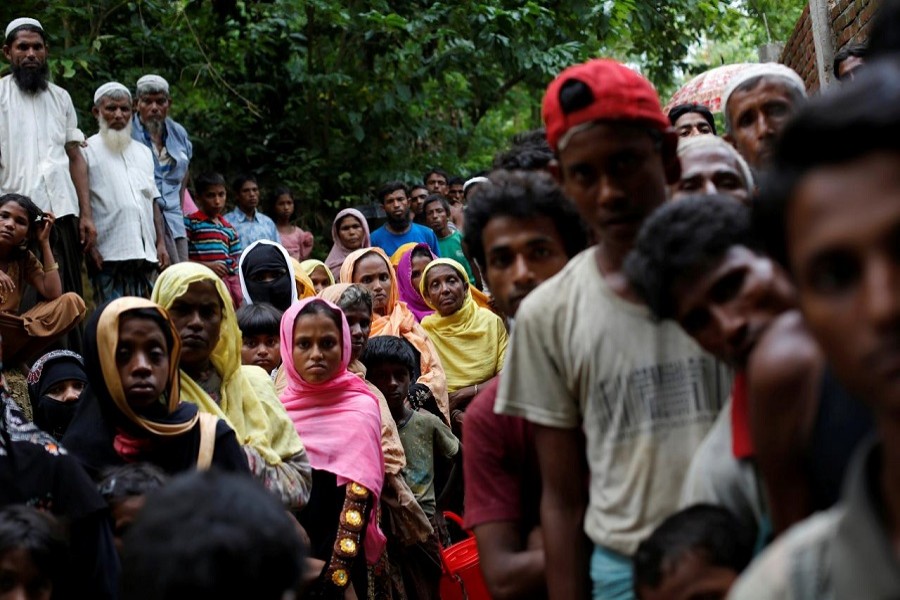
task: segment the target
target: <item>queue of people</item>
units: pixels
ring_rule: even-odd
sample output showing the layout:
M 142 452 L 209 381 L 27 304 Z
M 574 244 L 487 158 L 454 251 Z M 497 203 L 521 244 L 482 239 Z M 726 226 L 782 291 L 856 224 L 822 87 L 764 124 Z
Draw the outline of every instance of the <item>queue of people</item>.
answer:
M 293 224 L 295 201 L 289 189 L 274 189 L 271 218 L 259 211 L 262 190 L 253 176 L 188 175 L 192 149 L 187 131 L 168 116 L 169 86 L 162 77 L 147 74 L 134 88 L 107 82 L 93 96 L 99 133 L 84 140 L 67 93 L 47 80 L 47 35 L 36 19 L 18 18 L 6 28 L 4 52 L 14 69 L 0 81 L 0 328 L 6 365 L 27 372 L 27 399 L 17 402 L 4 380 L 0 393 L 0 556 L 6 588 L 37 598 L 190 598 L 197 597 L 427 599 L 444 597 L 649 599 L 900 598 L 897 546 L 900 503 L 892 450 L 900 376 L 900 58 L 893 57 L 900 2 L 886 2 L 867 47 L 854 45 L 834 60 L 840 87 L 810 97 L 802 79 L 787 66 L 766 62 L 738 72 L 722 92 L 723 136 L 707 106 L 685 103 L 665 113 L 650 81 L 612 59 L 594 59 L 564 69 L 545 89 L 541 130 L 518 135 L 485 172 L 466 180 L 433 168 L 419 183 L 386 182 L 375 195 L 387 221 L 375 229 L 360 209 L 343 209 L 334 217 L 326 260 L 311 259 L 313 236 Z M 475 536 L 482 591 L 453 576 L 445 553 L 469 531 Z M 89 317 L 77 274 L 84 254 L 97 306 Z

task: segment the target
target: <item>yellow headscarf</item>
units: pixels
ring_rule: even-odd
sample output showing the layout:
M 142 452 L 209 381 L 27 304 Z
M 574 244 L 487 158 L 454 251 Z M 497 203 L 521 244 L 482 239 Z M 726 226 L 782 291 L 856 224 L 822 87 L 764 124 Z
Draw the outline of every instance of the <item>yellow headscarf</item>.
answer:
M 508 342 L 508 336 L 502 319 L 488 309 L 478 306 L 470 293 L 466 293 L 462 307 L 451 315 L 444 317 L 437 312 L 424 318 L 421 323 L 437 350 L 447 378 L 448 391 L 452 392 L 468 386 L 482 383 L 499 373 L 502 367 Z M 437 310 L 426 293 L 428 273 L 434 268 L 442 265 L 451 267 L 460 275 L 462 283 L 467 283 L 466 271 L 458 262 L 447 258 L 439 258 L 428 264 L 423 271 L 420 288 L 423 297 L 428 305 Z
M 401 246 L 391 255 L 390 260 L 391 265 L 396 269 L 400 262 L 404 254 L 409 251 L 416 247 L 420 243 L 416 242 L 409 242 Z
M 298 295 L 298 300 L 300 300 L 315 296 L 315 289 L 313 283 L 302 267 L 301 263 L 292 257 L 289 257 L 293 268 L 295 283 L 300 285 L 302 291 Z
M 330 282 L 329 286 L 336 283 L 333 275 L 331 271 L 323 261 L 312 259 L 308 259 L 301 262 L 300 265 L 303 271 L 311 278 L 311 274 L 316 268 L 321 267 L 326 273 Z
M 241 337 L 230 296 L 222 280 L 210 269 L 197 263 L 183 262 L 168 267 L 157 279 L 151 299 L 167 309 L 184 294 L 193 282 L 212 281 L 222 302 L 222 320 L 219 340 L 210 357 L 213 366 L 222 378 L 219 405 L 189 376 L 182 370 L 180 379 L 182 400 L 196 404 L 201 410 L 226 420 L 234 430 L 240 444 L 254 448 L 267 463 L 274 466 L 302 452 L 303 445 L 291 421 L 276 395 L 270 378 L 261 368 L 254 366 L 242 366 L 240 357 Z
M 396 273 L 384 251 L 376 246 L 357 250 L 348 255 L 341 268 L 341 283 L 353 283 L 353 273 L 357 262 L 363 257 L 369 254 L 375 254 L 381 257 L 387 265 L 391 280 L 387 303 L 387 312 L 385 316 L 373 314 L 370 336 L 389 335 L 402 337 L 411 343 L 420 354 L 421 377 L 416 381 L 427 386 L 432 392 L 441 411 L 449 418 L 449 403 L 445 373 L 434 345 L 405 303 L 399 300 L 399 290 Z
M 195 414 L 192 419 L 178 423 L 164 423 L 146 419 L 135 413 L 125 398 L 120 375 L 116 367 L 116 348 L 118 344 L 120 318 L 122 313 L 137 309 L 151 309 L 161 314 L 169 324 L 173 342 L 169 352 L 170 359 L 168 376 L 169 386 L 166 397 L 167 403 L 167 414 L 173 414 L 180 404 L 178 365 L 176 357 L 180 356 L 181 342 L 178 333 L 174 328 L 165 309 L 146 299 L 134 297 L 123 297 L 109 303 L 102 312 L 97 323 L 96 341 L 100 368 L 108 391 L 117 408 L 128 420 L 154 435 L 175 437 L 193 429 L 199 418 L 199 413 Z

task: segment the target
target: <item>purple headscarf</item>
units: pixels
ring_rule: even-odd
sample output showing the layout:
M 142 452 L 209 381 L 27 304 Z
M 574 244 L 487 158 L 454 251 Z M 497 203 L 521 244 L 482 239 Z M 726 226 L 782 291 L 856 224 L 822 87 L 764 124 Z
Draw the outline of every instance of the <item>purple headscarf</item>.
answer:
M 431 314 L 435 311 L 427 305 L 419 290 L 414 287 L 411 281 L 412 263 L 411 265 L 412 256 L 416 249 L 421 248 L 425 248 L 433 260 L 437 258 L 431 251 L 427 244 L 420 243 L 406 252 L 401 258 L 396 268 L 400 298 L 415 316 L 418 321 Z

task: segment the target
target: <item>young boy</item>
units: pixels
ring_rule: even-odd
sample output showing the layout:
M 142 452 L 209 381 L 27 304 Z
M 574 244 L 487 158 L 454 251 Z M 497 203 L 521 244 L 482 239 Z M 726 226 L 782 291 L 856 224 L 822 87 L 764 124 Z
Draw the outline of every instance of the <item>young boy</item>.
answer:
M 265 303 L 257 303 L 243 306 L 235 313 L 242 336 L 241 359 L 243 365 L 253 365 L 261 367 L 274 379 L 281 364 L 280 335 L 279 330 L 282 313 L 272 305 Z
M 413 410 L 407 400 L 416 360 L 407 342 L 395 336 L 379 336 L 370 339 L 362 358 L 367 370 L 367 378 L 384 394 L 393 417 L 398 426 L 400 438 L 407 458 L 407 465 L 402 472 L 414 495 L 428 517 L 433 520 L 436 510 L 434 471 L 435 455 L 447 459 L 454 458 L 460 449 L 459 442 L 446 424 L 429 412 Z
M 688 600 L 692 598 L 725 598 L 734 581 L 749 563 L 753 554 L 753 537 L 730 512 L 719 506 L 699 504 L 685 509 L 667 518 L 639 546 L 633 558 L 635 586 L 635 596 L 640 600 Z
M 470 283 L 476 284 L 476 280 L 469 260 L 469 256 L 463 245 L 463 238 L 459 230 L 450 228 L 450 207 L 446 198 L 439 194 L 430 194 L 423 203 L 423 212 L 426 225 L 432 229 L 437 237 L 440 250 L 440 256 L 453 259 L 460 263 L 465 269 Z
M 237 230 L 222 216 L 227 195 L 224 177 L 217 173 L 204 173 L 195 179 L 195 199 L 199 210 L 185 217 L 185 224 L 188 241 L 189 260 L 202 264 L 210 268 L 226 283 L 236 308 L 240 305 L 242 298 L 239 281 L 236 272 L 240 255 L 242 251 L 242 246 Z

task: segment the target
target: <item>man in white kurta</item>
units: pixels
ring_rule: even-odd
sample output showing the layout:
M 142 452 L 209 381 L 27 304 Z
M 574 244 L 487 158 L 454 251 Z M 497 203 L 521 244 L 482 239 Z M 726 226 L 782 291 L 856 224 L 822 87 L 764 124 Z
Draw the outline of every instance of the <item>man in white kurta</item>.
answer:
M 59 265 L 63 291 L 83 295 L 81 269 L 83 252 L 89 249 L 96 235 L 90 207 L 86 167 L 78 146 L 84 141 L 84 135 L 78 128 L 76 115 L 71 98 L 65 90 L 49 82 L 48 49 L 43 28 L 36 19 L 18 18 L 6 27 L 3 53 L 11 68 L 11 74 L 0 79 L 0 194 L 17 193 L 30 197 L 43 211 L 53 213 L 55 217 L 52 250 Z M 80 350 L 80 328 L 69 333 L 69 347 Z M 33 304 L 35 299 L 26 295 L 25 304 Z
M 124 296 L 137 296 L 149 298 L 158 269 L 167 265 L 168 257 L 161 232 L 162 220 L 155 200 L 160 196 L 155 183 L 153 158 L 149 149 L 131 139 L 132 96 L 125 86 L 114 81 L 101 86 L 95 93 L 93 111 L 101 130 L 89 139 L 83 153 L 88 165 L 91 204 L 98 231 L 97 242 L 90 252 L 89 269 L 96 301 L 100 303 Z

